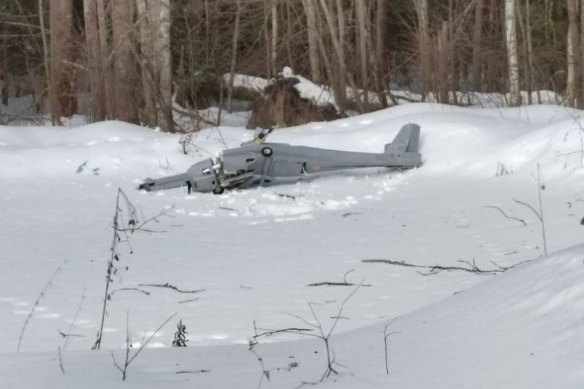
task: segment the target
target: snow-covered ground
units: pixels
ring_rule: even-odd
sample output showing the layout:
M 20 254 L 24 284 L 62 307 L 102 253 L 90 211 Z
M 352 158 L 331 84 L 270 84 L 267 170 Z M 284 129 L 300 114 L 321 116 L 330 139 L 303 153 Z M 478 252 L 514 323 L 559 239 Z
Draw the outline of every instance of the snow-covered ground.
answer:
M 106 387 L 165 388 L 291 388 L 320 379 L 327 365 L 322 339 L 287 333 L 262 338 L 251 352 L 247 342 L 260 329 L 309 328 L 315 323 L 309 303 L 325 330 L 338 321 L 330 341 L 338 371 L 318 385 L 327 388 L 581 388 L 584 383 L 584 342 L 581 335 L 584 324 L 584 226 L 584 125 L 580 111 L 547 105 L 507 109 L 459 108 L 434 104 L 411 104 L 328 123 L 317 123 L 275 131 L 268 140 L 335 149 L 380 152 L 404 123 L 415 122 L 422 127 L 421 148 L 424 164 L 420 169 L 394 173 L 380 169 L 328 177 L 311 182 L 221 194 L 187 194 L 185 188 L 149 194 L 135 189 L 143 178 L 181 173 L 193 163 L 253 137 L 242 125 L 204 130 L 196 134 L 185 156 L 176 136 L 117 122 L 65 127 L 0 127 L 0 388 Z M 91 351 L 99 326 L 117 189 L 125 191 L 143 219 L 167 212 L 147 227 L 155 232 L 130 235 L 132 252 L 122 243 L 100 351 Z M 495 276 L 448 270 L 428 277 L 411 268 L 363 261 L 369 259 L 401 261 L 417 265 L 461 266 L 463 260 L 484 269 L 517 266 Z M 111 358 L 122 361 L 128 332 L 135 350 L 174 312 L 171 322 L 155 334 L 147 349 L 131 363 L 125 383 Z M 354 289 L 349 286 L 307 286 L 314 283 L 345 281 L 364 284 L 345 304 L 340 319 L 334 319 L 343 301 Z M 188 348 L 170 348 L 180 319 L 188 330 Z M 542 223 L 537 218 L 541 194 L 548 257 L 543 257 Z M 168 283 L 185 291 L 205 289 L 195 294 L 146 285 Z

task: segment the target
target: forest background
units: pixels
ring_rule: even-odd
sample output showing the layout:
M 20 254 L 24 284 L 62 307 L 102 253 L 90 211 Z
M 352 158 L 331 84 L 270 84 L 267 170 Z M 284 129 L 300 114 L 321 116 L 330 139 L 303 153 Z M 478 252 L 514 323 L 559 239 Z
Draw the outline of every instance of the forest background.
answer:
M 196 117 L 198 110 L 213 106 L 232 111 L 235 99 L 252 100 L 258 95 L 234 88 L 235 75 L 244 74 L 272 79 L 286 66 L 332 92 L 340 115 L 348 111 L 362 113 L 397 104 L 396 90 L 414 92 L 417 100 L 464 105 L 463 95 L 477 93 L 503 93 L 509 106 L 541 102 L 539 90 L 555 91 L 557 103 L 581 109 L 584 105 L 584 0 L 238 0 L 3 0 L 0 4 L 0 91 L 5 107 L 11 99 L 28 95 L 36 113 L 48 114 L 54 124 L 77 113 L 85 114 L 92 121 L 116 119 L 173 132 L 189 130 L 177 126 L 172 111 L 183 110 Z M 0 123 L 7 123 L 15 119 L 0 110 Z

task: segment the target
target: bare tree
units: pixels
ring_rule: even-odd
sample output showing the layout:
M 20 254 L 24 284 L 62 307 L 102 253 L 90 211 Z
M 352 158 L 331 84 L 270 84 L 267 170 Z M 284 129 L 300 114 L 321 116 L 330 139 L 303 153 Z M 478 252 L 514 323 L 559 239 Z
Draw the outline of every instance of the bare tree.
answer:
M 385 78 L 383 72 L 383 66 L 386 55 L 386 42 L 385 38 L 386 20 L 386 0 L 376 0 L 375 23 L 375 52 L 372 56 L 372 62 L 374 69 L 375 84 L 377 85 L 380 100 L 383 107 L 387 107 L 388 105 L 385 89 L 386 89 L 385 82 Z M 387 89 L 389 89 L 389 85 L 387 85 Z
M 437 58 L 438 66 L 437 75 L 438 101 L 444 104 L 448 104 L 449 100 L 449 87 L 448 83 L 449 73 L 449 60 L 450 54 L 449 45 L 448 22 L 443 22 L 441 30 L 437 34 Z
M 533 37 L 531 25 L 531 0 L 525 0 L 525 24 L 524 28 L 525 32 L 525 38 L 527 68 L 528 74 L 527 80 L 528 86 L 528 99 L 529 104 L 533 103 L 531 93 L 535 85 L 535 71 L 533 48 Z M 540 102 L 539 93 L 538 89 L 538 103 Z
M 418 41 L 422 80 L 422 97 L 424 100 L 431 89 L 431 67 L 430 44 L 429 25 L 428 4 L 428 0 L 413 0 L 415 6 L 418 19 Z
M 163 130 L 169 132 L 174 132 L 174 123 L 172 115 L 172 88 L 173 84 L 172 69 L 171 44 L 171 37 L 170 0 L 160 0 L 159 3 L 158 23 L 159 31 L 157 42 L 159 57 L 158 67 L 159 71 L 159 98 L 158 100 L 161 112 L 160 119 L 160 125 Z
M 579 65 L 580 82 L 579 105 L 579 109 L 584 107 L 584 47 L 582 46 L 584 43 L 584 0 L 580 3 L 580 47 L 579 45 L 580 51 L 580 67 Z
M 232 54 L 230 70 L 230 77 L 228 87 L 228 95 L 227 100 L 228 112 L 232 112 L 232 98 L 234 82 L 235 73 L 237 62 L 237 50 L 239 42 L 240 24 L 241 15 L 242 11 L 242 7 L 241 0 L 236 0 L 237 10 L 235 20 L 235 24 L 232 41 Z
M 314 1 L 308 0 L 302 0 L 304 11 L 306 16 L 307 26 L 308 43 L 309 61 L 311 73 L 311 77 L 314 82 L 318 83 L 322 81 L 320 58 L 318 43 L 318 32 L 316 15 L 315 6 L 317 6 Z
M 138 15 L 138 24 L 141 52 L 140 61 L 143 107 L 143 121 L 147 126 L 154 127 L 158 126 L 158 112 L 156 100 L 156 78 L 155 74 L 156 70 L 153 63 L 155 59 L 154 34 L 155 28 L 151 23 L 154 12 L 150 10 L 149 4 L 149 0 L 136 0 L 136 7 Z
M 163 130 L 167 132 L 174 132 L 174 122 L 172 116 L 172 85 L 173 81 L 172 70 L 172 62 L 170 42 L 170 0 L 136 0 L 137 19 L 140 47 L 140 64 L 143 105 L 142 114 L 143 120 L 148 126 L 155 127 L 159 126 Z
M 482 56 L 481 54 L 483 49 L 482 44 L 483 19 L 484 5 L 484 0 L 475 0 L 474 28 L 473 29 L 473 46 L 472 69 L 472 77 L 473 89 L 476 91 L 481 91 L 481 82 L 482 74 L 481 70 Z
M 270 0 L 271 29 L 272 34 L 271 37 L 271 47 L 270 62 L 272 66 L 271 71 L 274 76 L 278 73 L 277 65 L 278 49 L 278 3 L 277 5 L 278 0 Z
M 112 11 L 114 78 L 115 104 L 115 117 L 120 120 L 132 123 L 140 123 L 138 109 L 138 103 L 136 98 L 137 84 L 137 69 L 136 58 L 134 54 L 135 49 L 133 19 L 134 11 L 134 6 L 133 2 L 127 1 L 114 1 L 111 3 Z
M 363 103 L 366 108 L 368 107 L 368 93 L 369 79 L 368 75 L 369 73 L 368 52 L 367 47 L 369 38 L 368 37 L 368 29 L 366 13 L 367 11 L 367 4 L 366 0 L 355 0 L 355 10 L 357 22 L 357 28 L 356 28 L 358 39 L 358 45 L 360 61 L 361 79 L 361 85 L 363 89 Z
M 515 0 L 505 0 L 505 30 L 508 66 L 509 89 L 510 93 L 510 100 L 509 102 L 511 106 L 517 106 L 521 105 L 520 81 L 518 55 L 516 31 L 516 4 Z
M 69 117 L 76 113 L 77 107 L 77 99 L 75 75 L 76 71 L 74 50 L 73 9 L 73 5 L 72 0 L 53 0 L 50 5 L 50 27 L 51 35 L 50 44 L 51 88 L 53 89 L 55 98 L 52 102 L 55 106 L 53 108 L 58 117 Z
M 346 104 L 346 86 L 347 72 L 343 46 L 344 28 L 344 22 L 342 10 L 342 5 L 337 1 L 337 17 L 334 16 L 330 7 L 326 0 L 320 0 L 320 4 L 325 17 L 331 39 L 334 49 L 334 54 L 337 60 L 338 74 L 335 80 L 331 79 L 336 85 L 335 92 L 335 96 L 338 104 L 341 108 L 342 111 Z
M 104 58 L 107 54 L 101 52 L 99 21 L 98 2 L 95 0 L 84 0 L 85 40 L 86 38 L 87 60 L 87 65 L 89 73 L 90 90 L 92 101 L 92 120 L 99 121 L 106 119 L 105 71 Z
M 569 21 L 567 39 L 567 69 L 566 92 L 566 103 L 570 106 L 576 106 L 576 87 L 577 77 L 576 68 L 578 44 L 578 4 L 577 0 L 567 0 L 568 17 Z

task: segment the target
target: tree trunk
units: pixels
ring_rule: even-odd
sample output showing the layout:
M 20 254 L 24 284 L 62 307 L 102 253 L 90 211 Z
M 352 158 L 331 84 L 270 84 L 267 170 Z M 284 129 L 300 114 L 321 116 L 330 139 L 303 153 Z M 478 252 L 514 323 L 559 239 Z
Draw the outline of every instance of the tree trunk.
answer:
M 342 13 L 337 19 L 336 24 L 331 11 L 326 1 L 327 0 L 320 0 L 320 2 L 327 24 L 333 45 L 335 54 L 337 59 L 337 65 L 339 71 L 335 81 L 336 86 L 335 91 L 335 96 L 338 105 L 342 112 L 343 113 L 346 106 L 346 79 L 347 75 L 346 66 L 343 47 L 343 43 L 340 38 L 344 36 L 344 21 L 341 23 Z M 343 31 L 337 32 L 337 23 L 339 27 L 343 26 Z
M 140 59 L 140 64 L 143 99 L 143 122 L 148 126 L 152 128 L 158 126 L 158 111 L 156 101 L 156 81 L 158 78 L 156 74 L 157 70 L 154 65 L 155 58 L 154 39 L 155 39 L 154 30 L 151 21 L 153 14 L 150 9 L 150 2 L 147 0 L 136 0 L 136 7 L 137 13 L 141 52 Z
M 438 91 L 438 100 L 440 103 L 447 104 L 449 103 L 449 89 L 448 85 L 449 61 L 449 53 L 448 30 L 448 23 L 443 21 L 442 28 L 438 34 L 437 40 L 438 56 L 438 73 L 437 77 Z
M 368 99 L 369 87 L 369 76 L 368 78 L 369 71 L 367 43 L 368 41 L 368 28 L 366 18 L 366 11 L 367 9 L 366 0 L 355 0 L 355 10 L 357 22 L 357 30 L 359 54 L 360 58 L 361 80 L 361 86 L 363 90 L 363 104 L 366 110 L 369 110 L 369 103 Z
M 114 1 L 110 4 L 112 7 L 112 23 L 114 68 L 115 114 L 116 119 L 138 124 L 140 123 L 139 118 L 137 99 L 136 95 L 137 89 L 136 65 L 133 50 L 135 50 L 134 41 L 133 12 L 133 2 L 127 1 Z
M 580 80 L 580 85 L 579 102 L 578 107 L 583 110 L 584 106 L 584 47 L 581 46 L 584 44 L 584 0 L 582 0 L 580 6 L 580 64 L 579 68 Z
M 163 130 L 167 132 L 175 132 L 172 111 L 172 94 L 173 78 L 172 67 L 171 44 L 171 33 L 170 0 L 159 0 L 159 16 L 158 24 L 159 28 L 157 41 L 159 52 L 159 98 L 158 100 L 161 113 L 160 118 L 160 125 Z
M 106 8 L 105 0 L 96 0 L 99 36 L 100 53 L 102 54 L 101 63 L 103 71 L 105 103 L 106 118 L 115 118 L 115 112 L 116 103 L 115 99 L 115 85 L 113 73 L 113 55 L 108 38 L 108 32 L 111 31 L 111 26 L 108 22 L 108 10 L 110 7 Z
M 566 104 L 573 107 L 576 105 L 576 88 L 577 76 L 576 72 L 577 50 L 578 26 L 577 22 L 578 20 L 577 13 L 578 7 L 577 0 L 567 0 L 568 16 L 569 20 L 567 40 L 567 70 L 566 93 Z
M 505 0 L 505 30 L 508 65 L 509 88 L 510 94 L 510 100 L 509 102 L 511 106 L 521 106 L 520 81 L 517 44 L 516 31 L 516 18 L 515 13 L 516 7 L 515 0 Z
M 47 40 L 44 18 L 44 4 L 43 0 L 39 0 L 38 6 L 39 16 L 39 23 L 43 48 L 43 56 L 44 74 L 47 86 L 47 91 L 49 102 L 49 106 L 52 124 L 55 125 L 60 124 L 59 108 L 57 99 L 56 90 L 52 85 L 51 67 L 50 62 L 50 52 Z
M 523 44 L 524 48 L 524 67 L 526 70 L 526 75 L 525 79 L 526 83 L 526 90 L 527 94 L 528 104 L 532 104 L 533 75 L 534 72 L 532 54 L 531 38 L 530 21 L 530 5 L 529 0 L 526 0 L 525 5 L 525 21 L 522 15 L 519 15 L 518 19 L 520 24 L 520 28 L 522 35 Z
M 98 8 L 96 0 L 84 0 L 84 9 L 85 31 L 87 54 L 87 69 L 88 67 L 92 110 L 91 121 L 101 121 L 106 119 L 106 106 L 105 83 L 104 75 L 105 71 L 103 61 L 106 54 L 101 52 L 99 33 Z
M 292 6 L 288 1 L 286 4 L 286 48 L 288 61 L 288 65 L 293 69 L 297 68 L 296 67 L 296 63 L 293 57 L 291 46 L 291 43 L 293 39 L 294 31 L 292 20 L 293 14 Z
M 3 105 L 8 105 L 8 90 L 7 86 L 8 74 L 8 43 L 7 32 L 8 30 L 6 24 L 2 24 L 2 28 L 0 31 L 2 37 L 0 40 L 1 53 L 0 56 L 1 57 L 0 64 L 0 100 Z M 0 115 L 1 113 L 1 107 L 0 109 Z
M 482 90 L 482 75 L 481 68 L 482 58 L 481 54 L 483 49 L 482 44 L 483 18 L 484 0 L 475 0 L 475 12 L 473 34 L 473 47 L 472 70 L 472 82 L 474 91 L 479 92 Z
M 272 67 L 271 71 L 274 76 L 278 73 L 277 63 L 278 51 L 278 15 L 277 0 L 271 0 L 271 9 L 270 13 L 271 15 L 271 30 L 272 34 L 271 39 L 271 61 Z
M 76 69 L 74 65 L 75 59 L 73 43 L 74 36 L 73 31 L 73 5 L 71 0 L 53 0 L 50 5 L 51 57 L 51 82 L 50 86 L 54 91 L 56 99 L 56 112 L 59 117 L 69 117 L 76 113 L 77 105 L 75 71 Z
M 531 99 L 531 92 L 534 87 L 536 87 L 535 82 L 535 69 L 533 51 L 533 40 L 531 24 L 531 0 L 526 0 L 526 24 L 527 46 L 528 65 L 529 77 L 528 76 L 529 84 L 529 90 L 530 94 L 529 98 Z M 539 88 L 537 88 L 538 103 L 541 103 Z
M 375 53 L 372 57 L 372 61 L 374 66 L 374 73 L 376 76 L 376 82 L 378 90 L 378 94 L 383 108 L 389 107 L 385 92 L 386 88 L 389 92 L 389 78 L 387 81 L 387 86 L 384 74 L 385 51 L 386 45 L 385 39 L 386 23 L 386 0 L 377 0 L 376 4 L 375 19 Z
M 306 15 L 307 23 L 308 44 L 309 56 L 309 60 L 312 80 L 316 83 L 322 82 L 321 67 L 318 43 L 318 32 L 314 1 L 310 0 L 302 0 L 304 10 Z
M 235 73 L 235 69 L 237 62 L 237 52 L 239 40 L 240 28 L 239 28 L 242 9 L 241 0 L 236 0 L 237 8 L 234 30 L 232 41 L 232 54 L 230 70 L 230 76 L 228 88 L 227 105 L 227 109 L 230 114 L 232 111 L 232 98 L 234 82 Z
M 414 0 L 415 5 L 418 18 L 418 34 L 419 52 L 421 65 L 422 85 L 422 99 L 425 100 L 431 89 L 431 63 L 429 29 L 428 4 L 427 0 Z

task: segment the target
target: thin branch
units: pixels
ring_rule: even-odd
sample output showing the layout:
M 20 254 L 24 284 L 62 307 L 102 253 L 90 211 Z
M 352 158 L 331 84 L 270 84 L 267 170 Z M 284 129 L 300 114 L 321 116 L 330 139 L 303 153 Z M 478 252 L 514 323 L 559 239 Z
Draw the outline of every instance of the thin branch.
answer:
M 333 282 L 327 281 L 323 282 L 313 283 L 306 285 L 308 287 L 329 286 L 356 286 L 357 284 L 352 283 L 348 281 L 348 275 L 354 271 L 354 269 L 351 269 L 344 274 L 342 282 Z M 363 287 L 370 287 L 373 285 L 369 284 L 365 284 L 361 283 L 359 285 Z
M 389 323 L 385 325 L 384 330 L 384 344 L 385 362 L 386 374 L 389 375 L 389 360 L 388 345 L 389 347 L 388 341 L 390 336 L 396 334 L 400 333 L 398 332 L 388 332 L 389 327 L 392 325 L 395 319 Z
M 348 294 L 342 302 L 336 315 L 335 314 L 336 318 L 332 326 L 328 332 L 327 337 L 327 338 L 330 337 L 336 326 L 339 320 L 342 316 L 342 310 L 343 312 L 345 306 L 349 299 L 351 299 L 361 287 L 363 284 L 364 279 L 362 279 L 360 283 L 356 286 L 352 292 Z
M 256 339 L 262 337 L 268 337 L 279 334 L 284 333 L 302 334 L 311 335 L 305 333 L 313 331 L 313 329 L 306 328 L 290 327 L 288 328 L 281 329 L 275 330 L 270 330 L 258 328 L 255 328 L 263 331 L 265 331 L 264 332 L 257 334 L 257 333 L 251 338 Z
M 456 266 L 432 265 L 419 265 L 413 264 L 403 261 L 398 261 L 383 259 L 363 259 L 362 263 L 382 263 L 397 266 L 429 270 L 430 271 L 425 273 L 419 272 L 422 275 L 434 275 L 444 271 L 462 271 L 476 274 L 485 275 L 500 273 L 504 272 L 524 262 L 508 267 L 505 267 L 497 265 L 497 269 L 485 269 L 479 268 L 474 261 L 471 262 L 461 260 L 457 262 L 467 265 L 465 266 Z
M 167 288 L 175 291 L 179 293 L 190 294 L 200 293 L 205 291 L 207 289 L 188 290 L 184 290 L 177 287 L 167 282 L 163 284 L 138 284 L 138 286 L 146 287 L 150 287 Z
M 17 347 L 17 354 L 20 350 L 20 349 L 24 333 L 33 315 L 35 309 L 39 306 L 40 302 L 44 296 L 49 287 L 53 285 L 53 282 L 59 272 L 61 272 L 63 264 L 67 264 L 67 261 L 63 261 L 63 262 L 54 272 L 51 276 L 49 280 L 38 296 L 26 318 L 20 333 L 18 342 Z
M 529 209 L 534 213 L 540 222 L 544 220 L 543 219 L 539 212 L 531 205 L 523 201 L 519 200 L 515 198 L 512 198 L 513 201 L 528 208 Z
M 498 210 L 505 218 L 517 221 L 524 225 L 525 226 L 527 226 L 527 224 L 525 221 L 525 220 L 515 217 L 507 215 L 504 210 L 499 207 L 491 205 L 487 205 L 483 207 L 486 208 L 490 208 Z
M 137 288 L 132 288 L 129 287 L 125 288 L 121 288 L 113 290 L 109 293 L 108 298 L 111 298 L 115 293 L 123 291 L 135 291 L 141 293 L 145 295 L 151 295 L 151 293 L 147 291 Z
M 64 375 L 66 374 L 63 363 L 61 348 L 59 345 L 58 350 L 58 352 L 59 366 L 62 373 Z
M 197 301 L 201 298 L 197 297 L 195 298 L 188 299 L 186 300 L 182 300 L 178 301 L 179 304 L 183 304 L 191 302 Z
M 127 364 L 129 365 L 141 352 L 147 345 L 157 334 L 165 325 L 177 315 L 176 311 L 166 319 L 152 334 L 138 349 L 134 355 L 129 359 Z
M 324 282 L 312 283 L 305 286 L 309 287 L 330 286 L 355 286 L 358 284 L 343 282 L 332 282 L 326 281 Z M 362 287 L 370 287 L 373 285 L 369 284 L 363 284 Z

